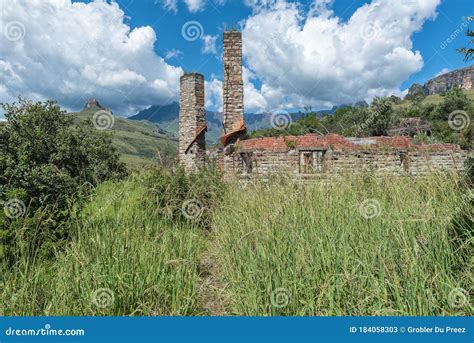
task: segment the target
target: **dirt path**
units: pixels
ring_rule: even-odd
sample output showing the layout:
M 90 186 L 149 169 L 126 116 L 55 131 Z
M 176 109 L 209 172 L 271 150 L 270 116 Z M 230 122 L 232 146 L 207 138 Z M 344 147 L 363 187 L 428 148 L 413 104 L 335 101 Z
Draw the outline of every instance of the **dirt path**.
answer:
M 218 266 L 216 262 L 216 242 L 214 241 L 211 233 L 209 236 L 210 240 L 207 250 L 203 254 L 200 259 L 200 282 L 201 280 L 200 291 L 203 302 L 203 307 L 207 315 L 214 316 L 223 316 L 228 314 L 226 310 L 226 303 L 229 303 L 225 300 L 224 291 L 224 286 L 219 278 Z

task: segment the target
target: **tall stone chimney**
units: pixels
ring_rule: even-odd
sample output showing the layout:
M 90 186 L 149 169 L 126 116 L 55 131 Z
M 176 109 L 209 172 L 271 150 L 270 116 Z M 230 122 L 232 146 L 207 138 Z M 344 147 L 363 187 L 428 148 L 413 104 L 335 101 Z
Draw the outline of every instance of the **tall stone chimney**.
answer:
M 206 155 L 205 136 L 205 132 L 207 129 L 205 118 L 204 97 L 204 75 L 197 73 L 187 73 L 180 77 L 180 101 L 179 124 L 179 147 L 178 156 L 179 162 L 186 170 L 190 170 L 194 169 L 198 166 L 204 164 Z
M 223 110 L 222 119 L 223 127 L 221 141 L 224 146 L 234 143 L 246 133 L 246 129 L 244 121 L 243 89 L 242 66 L 242 39 L 241 32 L 232 30 L 223 33 L 223 37 L 224 57 L 223 56 L 224 68 L 223 95 Z

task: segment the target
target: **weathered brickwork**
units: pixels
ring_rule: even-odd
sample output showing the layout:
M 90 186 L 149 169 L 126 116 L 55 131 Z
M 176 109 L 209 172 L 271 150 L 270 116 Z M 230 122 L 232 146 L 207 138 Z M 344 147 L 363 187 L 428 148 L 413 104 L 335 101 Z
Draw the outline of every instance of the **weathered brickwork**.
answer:
M 224 58 L 223 59 L 224 68 L 223 89 L 223 106 L 222 121 L 223 125 L 221 142 L 225 145 L 236 142 L 245 132 L 245 128 L 243 116 L 244 112 L 243 97 L 242 57 L 242 37 L 240 32 L 236 31 L 227 31 L 223 33 Z
M 178 157 L 180 164 L 184 166 L 187 170 L 191 170 L 200 164 L 204 163 L 206 155 L 205 136 L 206 127 L 204 103 L 204 75 L 196 73 L 189 73 L 183 75 L 180 80 L 180 102 L 179 125 L 179 144 Z
M 323 179 L 338 175 L 371 172 L 382 174 L 407 175 L 419 176 L 442 170 L 458 172 L 464 171 L 468 154 L 455 145 L 447 144 L 417 145 L 408 137 L 376 137 L 360 139 L 346 138 L 332 134 L 324 137 L 313 135 L 244 140 L 237 146 L 233 152 L 224 157 L 223 167 L 226 173 L 244 177 L 258 176 L 267 177 L 273 174 L 279 174 L 292 175 L 296 178 L 305 179 Z
M 415 144 L 409 136 L 399 136 L 396 131 L 392 137 L 347 138 L 334 134 L 323 136 L 312 134 L 302 136 L 270 137 L 254 139 L 242 139 L 246 131 L 243 115 L 242 46 L 241 32 L 229 31 L 224 33 L 223 131 L 221 141 L 225 147 L 209 153 L 209 159 L 214 160 L 220 165 L 226 175 L 235 175 L 245 178 L 253 176 L 266 178 L 273 174 L 285 174 L 301 180 L 323 179 L 338 175 L 371 172 L 382 174 L 386 173 L 398 175 L 426 175 L 434 171 L 448 170 L 461 172 L 465 170 L 468 153 L 454 144 Z M 179 162 L 189 170 L 206 161 L 205 134 L 206 129 L 204 105 L 204 77 L 200 73 L 184 74 L 181 79 L 179 134 Z M 471 79 L 464 77 L 466 86 Z M 421 126 L 426 130 L 431 128 Z

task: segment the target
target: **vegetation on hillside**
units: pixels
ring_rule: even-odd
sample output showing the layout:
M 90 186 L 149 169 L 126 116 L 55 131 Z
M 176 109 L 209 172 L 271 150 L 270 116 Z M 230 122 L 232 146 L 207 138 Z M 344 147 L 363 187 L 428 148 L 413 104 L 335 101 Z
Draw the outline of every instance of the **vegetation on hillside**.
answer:
M 96 190 L 94 200 L 83 209 L 77 219 L 71 223 L 72 240 L 63 252 L 56 252 L 53 259 L 37 259 L 33 265 L 25 258 L 19 261 L 13 270 L 2 273 L 2 294 L 0 306 L 4 314 L 29 315 L 187 315 L 199 313 L 198 280 L 198 270 L 199 254 L 204 246 L 204 235 L 201 231 L 189 225 L 168 222 L 156 214 L 156 206 L 146 195 L 148 190 L 142 178 L 133 175 L 124 182 L 106 182 Z
M 468 296 L 472 293 L 474 261 L 472 257 L 473 226 L 472 168 L 470 176 L 444 173 L 421 178 L 363 175 L 342 176 L 335 182 L 329 181 L 302 185 L 282 175 L 266 181 L 254 180 L 244 183 L 224 177 L 214 165 L 188 174 L 174 165 L 149 167 L 127 173 L 109 134 L 96 130 L 86 116 L 78 119 L 64 113 L 54 102 L 36 103 L 20 99 L 19 103 L 3 105 L 8 122 L 0 127 L 0 205 L 4 208 L 0 215 L 0 315 L 474 315 L 474 309 Z M 345 135 L 361 136 L 383 134 L 399 118 L 416 116 L 427 118 L 433 123 L 434 135 L 428 140 L 454 142 L 472 148 L 472 125 L 455 131 L 450 122 L 452 112 L 460 111 L 472 117 L 472 104 L 459 89 L 452 89 L 437 105 L 421 99 L 376 98 L 369 108 L 353 107 L 339 109 L 334 116 L 306 115 L 282 132 L 288 134 L 339 132 Z M 119 121 L 117 128 L 126 133 L 128 123 Z M 270 130 L 259 134 L 276 134 Z
M 219 264 L 231 313 L 242 315 L 427 315 L 472 314 L 473 308 L 453 308 L 450 303 L 453 289 L 471 290 L 473 278 L 471 271 L 473 265 L 471 245 L 473 222 L 472 206 L 464 185 L 454 174 L 447 183 L 442 176 L 416 180 L 392 177 L 348 177 L 331 184 L 317 183 L 302 188 L 289 184 L 267 186 L 261 183 L 249 184 L 245 190 L 234 188 L 223 201 L 223 210 L 216 213 L 215 222 Z M 271 293 L 279 297 L 280 304 L 272 304 Z
M 172 134 L 162 130 L 158 125 L 145 120 L 131 120 L 117 116 L 113 116 L 113 124 L 104 131 L 111 134 L 112 145 L 116 148 L 122 162 L 126 163 L 127 167 L 135 169 L 155 163 L 163 164 L 167 164 L 175 158 L 177 150 L 177 140 Z M 97 107 L 91 107 L 79 112 L 72 114 L 75 125 L 85 121 L 94 121 L 94 114 L 101 110 Z
M 20 255 L 42 252 L 48 254 L 54 249 L 54 244 L 59 243 L 70 234 L 64 224 L 76 209 L 92 187 L 110 179 L 119 179 L 126 175 L 126 170 L 111 143 L 110 138 L 96 130 L 91 129 L 92 125 L 85 122 L 75 127 L 71 125 L 72 119 L 52 101 L 34 103 L 20 98 L 17 103 L 2 105 L 8 123 L 0 128 L 0 204 L 4 210 L 0 212 L 0 257 L 10 263 L 16 262 Z
M 389 128 L 397 124 L 401 118 L 416 117 L 425 119 L 433 124 L 433 134 L 429 142 L 455 143 L 466 149 L 472 149 L 474 133 L 474 102 L 459 87 L 455 87 L 439 97 L 441 101 L 426 101 L 424 94 L 416 94 L 403 101 L 399 98 L 394 96 L 386 98 L 375 98 L 368 108 L 353 106 L 337 109 L 334 115 L 327 115 L 319 116 L 315 113 L 308 113 L 298 120 L 294 121 L 284 129 L 278 128 L 254 131 L 248 136 L 257 137 L 288 135 L 297 135 L 309 133 L 316 133 L 325 134 L 329 132 L 337 133 L 346 136 L 364 137 L 369 136 L 386 135 Z

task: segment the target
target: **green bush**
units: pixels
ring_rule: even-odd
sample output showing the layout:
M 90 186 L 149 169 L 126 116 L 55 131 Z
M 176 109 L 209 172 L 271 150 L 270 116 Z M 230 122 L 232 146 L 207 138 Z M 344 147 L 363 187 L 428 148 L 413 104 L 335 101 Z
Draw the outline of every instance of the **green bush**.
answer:
M 156 205 L 157 214 L 170 221 L 180 221 L 190 223 L 199 227 L 205 228 L 209 228 L 211 224 L 212 214 L 223 195 L 225 187 L 221 172 L 217 167 L 212 165 L 188 174 L 182 167 L 168 168 L 160 167 L 151 171 L 147 176 L 146 182 L 149 189 L 149 193 Z
M 0 204 L 3 209 L 0 213 L 0 256 L 13 262 L 24 252 L 34 253 L 47 242 L 58 242 L 67 236 L 67 229 L 64 222 L 69 216 L 70 209 L 79 204 L 85 188 L 89 189 L 105 180 L 119 178 L 126 174 L 125 166 L 118 160 L 118 156 L 111 144 L 111 138 L 93 129 L 90 121 L 77 126 L 72 126 L 72 119 L 52 101 L 34 103 L 21 97 L 17 103 L 1 104 L 8 122 L 0 128 Z M 49 247 L 41 251 L 51 251 Z

